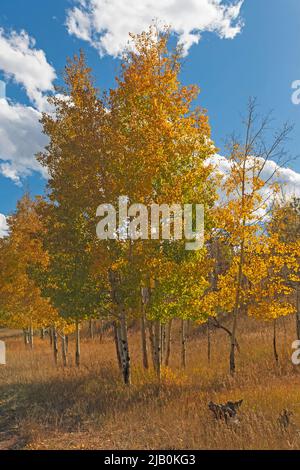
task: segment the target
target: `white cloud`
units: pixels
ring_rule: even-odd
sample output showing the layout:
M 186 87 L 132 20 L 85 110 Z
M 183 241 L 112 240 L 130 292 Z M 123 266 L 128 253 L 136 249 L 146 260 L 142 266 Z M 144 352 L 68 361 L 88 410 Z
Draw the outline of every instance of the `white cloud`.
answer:
M 268 160 L 265 165 L 263 170 L 261 174 L 261 178 L 266 182 L 273 174 L 272 183 L 277 183 L 283 186 L 284 193 L 288 196 L 293 196 L 300 197 L 300 173 L 286 167 L 279 167 L 277 163 L 272 160 Z M 230 169 L 230 161 L 226 158 L 217 154 L 208 161 L 215 166 L 216 170 L 225 175 L 229 173 Z M 262 163 L 264 161 L 261 159 Z
M 261 179 L 264 181 L 270 181 L 270 183 L 278 183 L 282 189 L 280 196 L 279 194 L 280 199 L 282 198 L 286 201 L 294 197 L 300 198 L 300 173 L 297 172 L 289 168 L 283 167 L 279 167 L 277 163 L 271 160 L 267 161 L 261 174 Z M 226 177 L 230 172 L 230 161 L 224 157 L 216 154 L 215 156 L 209 159 L 209 161 L 215 168 L 215 172 Z M 272 191 L 270 194 L 270 184 L 261 191 L 263 200 L 267 200 L 268 204 L 271 204 L 274 199 Z M 225 194 L 220 194 L 221 200 L 222 200 Z M 261 216 L 263 211 L 259 211 L 258 215 Z
M 0 27 L 0 69 L 7 80 L 12 80 L 24 88 L 32 106 L 28 106 L 12 102 L 5 97 L 5 87 L 2 86 L 2 93 L 0 97 L 0 174 L 10 179 L 17 184 L 20 184 L 20 178 L 28 175 L 33 171 L 37 171 L 46 177 L 46 172 L 35 159 L 35 155 L 47 144 L 47 138 L 43 135 L 40 120 L 42 111 L 49 111 L 46 93 L 54 91 L 53 82 L 56 77 L 55 70 L 47 61 L 44 51 L 35 48 L 35 41 L 24 30 L 19 33 L 12 31 L 7 33 Z
M 37 171 L 46 176 L 45 170 L 40 165 L 35 158 L 35 154 L 41 150 L 47 142 L 47 138 L 42 133 L 41 124 L 38 122 L 41 116 L 40 112 L 31 107 L 18 104 L 11 104 L 7 99 L 0 99 L 0 173 L 9 178 L 16 183 L 20 183 L 20 177 L 29 175 L 32 171 Z
M 108 54 L 115 57 L 120 55 L 128 44 L 128 32 L 139 33 L 147 29 L 153 20 L 157 20 L 160 25 L 169 24 L 172 32 L 176 34 L 186 53 L 193 44 L 198 43 L 202 32 L 207 31 L 214 32 L 222 38 L 232 39 L 241 31 L 242 23 L 240 16 L 240 11 L 244 0 L 231 0 L 231 2 L 220 0 L 126 0 L 72 0 L 76 6 L 68 11 L 66 24 L 69 33 L 92 44 L 101 55 Z
M 53 82 L 56 78 L 56 74 L 54 69 L 47 61 L 44 51 L 35 48 L 35 41 L 24 30 L 19 33 L 14 31 L 7 33 L 0 27 L 0 70 L 3 71 L 8 79 L 12 79 L 18 84 L 23 85 L 30 100 L 39 110 L 43 110 L 46 105 L 46 100 L 43 94 L 48 91 L 53 91 Z
M 262 173 L 262 179 L 267 180 L 273 173 L 276 169 L 276 173 L 273 179 L 276 182 L 281 185 L 283 194 L 286 199 L 293 197 L 300 197 L 300 174 L 297 172 L 289 168 L 280 168 L 279 170 L 277 164 L 273 161 L 269 161 L 266 167 Z
M 2 238 L 7 234 L 8 228 L 6 217 L 2 214 L 0 212 L 0 238 Z

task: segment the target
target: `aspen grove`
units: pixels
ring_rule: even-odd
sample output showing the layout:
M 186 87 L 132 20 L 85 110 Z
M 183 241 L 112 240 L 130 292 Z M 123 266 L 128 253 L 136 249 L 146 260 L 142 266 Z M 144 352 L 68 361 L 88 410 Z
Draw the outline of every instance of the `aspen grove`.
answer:
M 247 316 L 274 324 L 270 346 L 278 363 L 276 340 L 278 318 L 295 316 L 295 339 L 300 339 L 300 203 L 298 199 L 283 200 L 275 174 L 286 161 L 284 146 L 292 128 L 287 124 L 270 136 L 270 119 L 257 116 L 255 100 L 250 100 L 244 123 L 244 136 L 228 142 L 227 173 L 220 173 L 214 158 L 218 151 L 213 142 L 207 112 L 197 104 L 199 88 L 181 84 L 182 49 L 171 49 L 168 28 L 161 34 L 152 26 L 147 32 L 131 36 L 134 46 L 124 54 L 115 88 L 102 93 L 97 89 L 83 52 L 68 61 L 64 73 L 64 86 L 48 99 L 53 111 L 42 115 L 41 123 L 49 143 L 36 158 L 49 174 L 45 195 L 33 200 L 27 192 L 21 199 L 14 214 L 8 218 L 9 232 L 0 242 L 0 326 L 23 330 L 25 347 L 34 349 L 34 336 L 49 337 L 54 363 L 69 367 L 69 341 L 75 343 L 75 365 L 81 368 L 81 331 L 86 323 L 93 338 L 95 327 L 102 332 L 110 331 L 121 379 L 128 387 L 132 382 L 132 371 L 135 365 L 131 359 L 130 328 L 139 328 L 142 368 L 154 371 L 157 384 L 161 383 L 163 370 L 169 367 L 175 323 L 180 326 L 181 368 L 187 368 L 190 330 L 197 325 L 207 329 L 208 357 L 210 362 L 210 332 L 220 328 L 228 345 L 228 373 L 239 374 L 239 320 Z M 185 240 L 150 238 L 145 240 L 124 238 L 101 240 L 96 237 L 97 207 L 101 204 L 109 204 L 117 208 L 119 197 L 126 195 L 129 204 L 181 204 L 198 203 L 204 205 L 204 246 L 197 251 L 185 250 Z M 271 159 L 277 163 L 274 174 L 265 179 L 264 168 Z

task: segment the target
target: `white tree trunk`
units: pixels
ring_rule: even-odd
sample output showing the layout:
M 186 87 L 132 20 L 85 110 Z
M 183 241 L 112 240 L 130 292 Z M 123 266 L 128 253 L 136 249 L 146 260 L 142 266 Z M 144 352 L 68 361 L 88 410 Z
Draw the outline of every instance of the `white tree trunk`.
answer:
M 120 341 L 120 329 L 116 321 L 113 324 L 114 333 L 114 337 L 116 352 L 117 360 L 120 371 L 122 372 L 122 362 L 121 358 Z
M 29 333 L 29 340 L 30 348 L 33 349 L 33 338 L 34 334 L 32 324 L 30 324 Z
M 119 347 L 121 360 L 123 380 L 126 385 L 131 385 L 131 373 L 130 360 L 128 340 L 127 329 L 126 314 L 124 309 L 122 309 L 120 316 L 119 335 L 118 333 Z
M 24 342 L 26 348 L 29 344 L 29 337 L 28 330 L 24 329 L 23 331 L 24 335 Z

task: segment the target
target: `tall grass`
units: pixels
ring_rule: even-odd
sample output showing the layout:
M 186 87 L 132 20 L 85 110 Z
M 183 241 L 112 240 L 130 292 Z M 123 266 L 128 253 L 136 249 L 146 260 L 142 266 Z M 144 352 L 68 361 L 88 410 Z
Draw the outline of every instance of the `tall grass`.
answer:
M 163 370 L 161 387 L 159 392 L 153 370 L 143 371 L 139 333 L 133 329 L 130 334 L 130 341 L 133 370 L 133 386 L 127 387 L 122 384 L 115 357 L 115 351 L 112 336 L 108 333 L 102 341 L 96 336 L 94 340 L 84 338 L 82 345 L 82 365 L 78 370 L 73 363 L 73 341 L 70 342 L 69 359 L 71 364 L 66 368 L 54 364 L 48 340 L 35 339 L 34 351 L 24 347 L 22 336 L 7 338 L 7 366 L 0 367 L 0 448 L 55 449 L 283 449 L 300 449 L 300 366 L 293 366 L 290 359 L 292 353 L 291 346 L 294 339 L 294 321 L 291 317 L 278 327 L 278 337 L 280 364 L 276 366 L 272 350 L 272 326 L 243 318 L 238 337 L 241 351 L 237 358 L 237 374 L 233 379 L 228 373 L 229 338 L 221 331 L 215 331 L 212 336 L 212 355 L 210 365 L 207 360 L 207 348 L 205 331 L 194 328 L 188 342 L 188 359 L 186 371 L 180 368 L 180 346 L 178 325 L 174 331 L 170 367 Z M 244 400 L 239 413 L 239 422 L 226 424 L 222 421 L 215 421 L 207 406 L 210 400 L 218 403 L 240 399 Z M 278 425 L 278 416 L 284 408 L 293 413 L 290 426 L 285 431 Z

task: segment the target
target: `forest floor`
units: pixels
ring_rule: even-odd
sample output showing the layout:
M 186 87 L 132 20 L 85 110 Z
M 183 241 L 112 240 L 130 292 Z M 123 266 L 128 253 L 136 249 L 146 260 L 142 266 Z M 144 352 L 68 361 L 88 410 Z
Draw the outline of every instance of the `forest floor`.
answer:
M 273 325 L 241 318 L 238 335 L 240 351 L 237 355 L 237 371 L 233 379 L 228 372 L 229 338 L 224 331 L 217 330 L 212 333 L 211 362 L 207 358 L 207 337 L 205 329 L 192 329 L 188 343 L 187 366 L 184 371 L 180 366 L 180 356 L 179 325 L 174 326 L 170 367 L 163 369 L 160 391 L 152 370 L 145 372 L 142 367 L 139 332 L 134 328 L 130 331 L 129 337 L 132 360 L 132 386 L 126 387 L 122 383 L 116 361 L 114 343 L 110 333 L 101 339 L 96 335 L 94 339 L 82 338 L 82 363 L 79 369 L 74 366 L 74 340 L 69 341 L 69 367 L 55 366 L 48 338 L 42 340 L 36 337 L 33 351 L 26 348 L 21 335 L 0 332 L 0 338 L 5 339 L 7 350 L 7 366 L 0 366 L 0 449 L 187 449 L 300 449 L 300 366 L 294 366 L 291 361 L 292 343 L 295 339 L 295 321 L 291 318 L 278 322 L 278 342 L 279 366 L 275 362 L 273 354 Z M 209 400 L 220 403 L 242 399 L 243 403 L 238 413 L 239 421 L 231 423 L 216 421 L 208 407 Z M 292 413 L 290 425 L 285 430 L 278 424 L 278 416 L 285 409 Z

